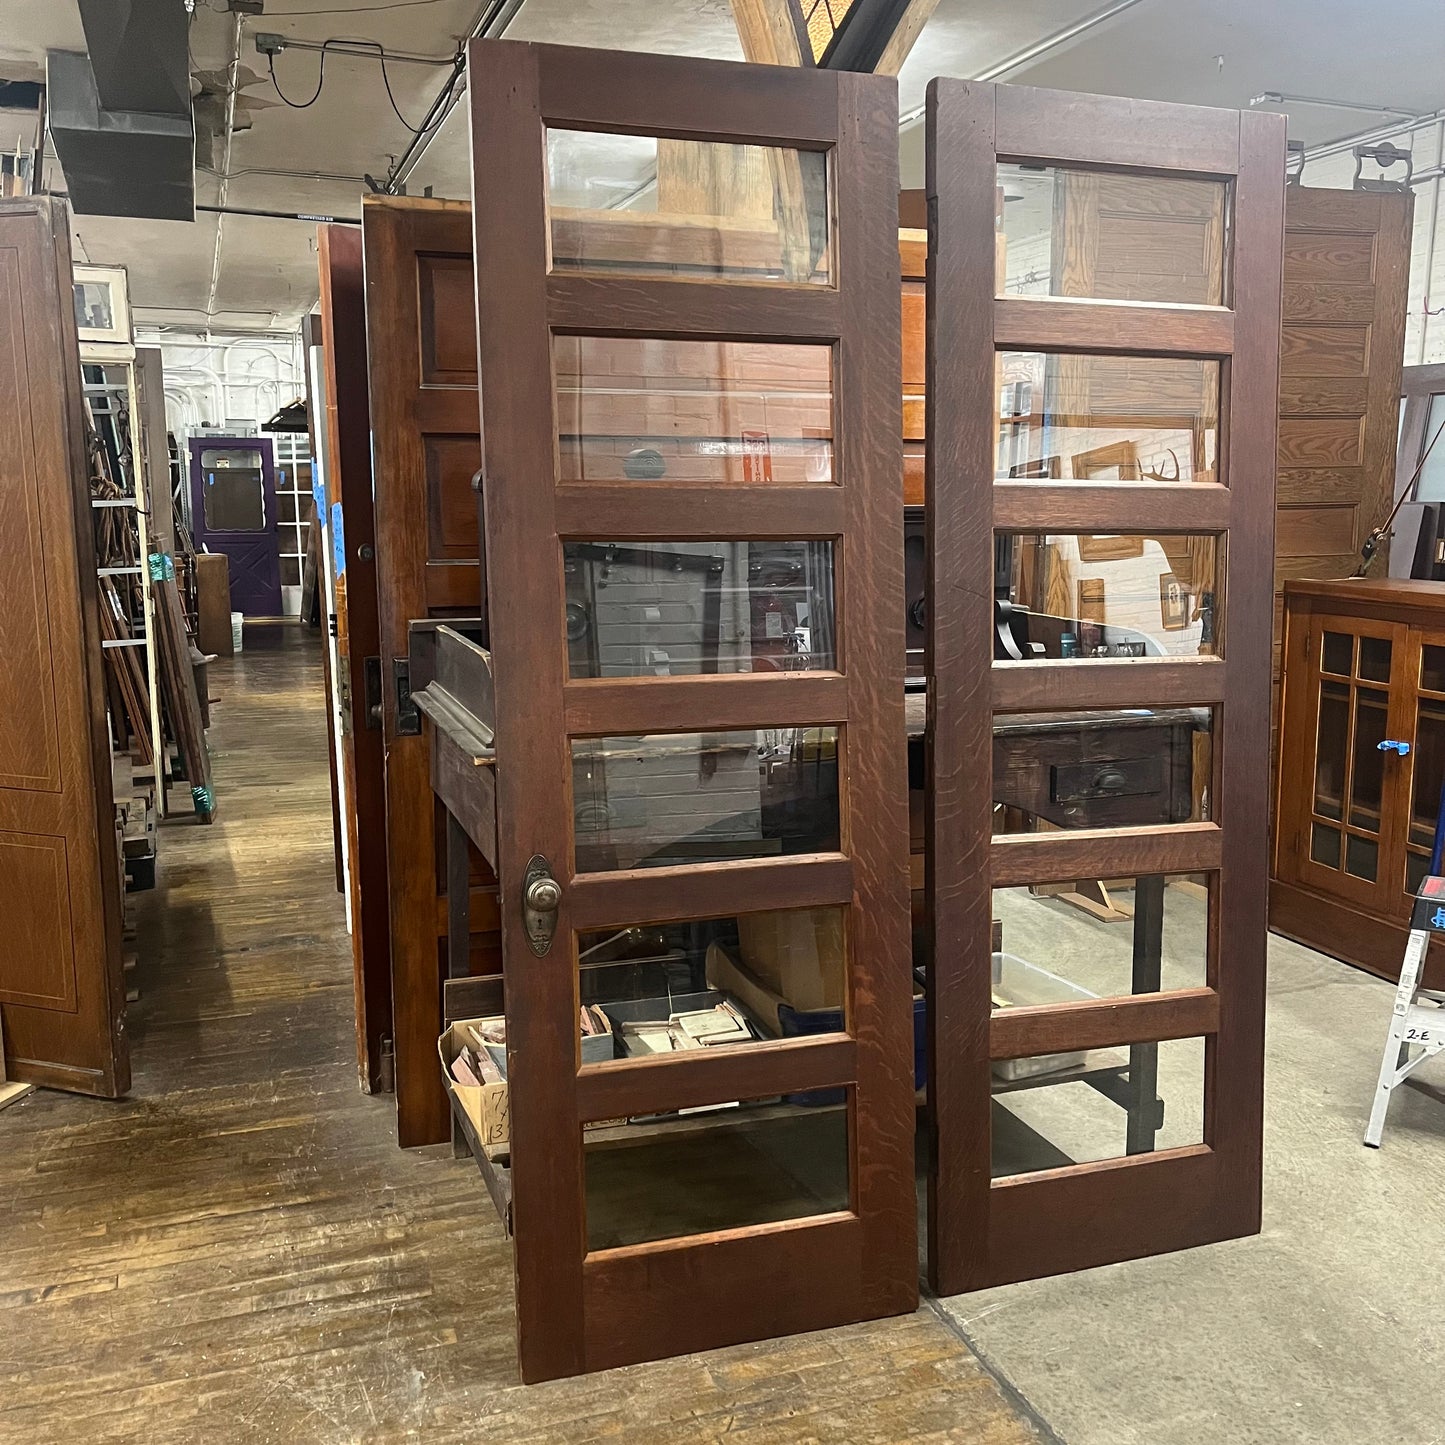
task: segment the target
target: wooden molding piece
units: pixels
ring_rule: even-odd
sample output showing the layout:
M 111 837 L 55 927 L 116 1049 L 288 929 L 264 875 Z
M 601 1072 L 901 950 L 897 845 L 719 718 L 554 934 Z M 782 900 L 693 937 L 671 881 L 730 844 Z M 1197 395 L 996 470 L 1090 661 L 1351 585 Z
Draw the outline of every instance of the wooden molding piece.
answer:
M 932 16 L 940 0 L 910 0 L 876 67 L 876 73 L 897 76 L 927 22 Z
M 813 60 L 800 12 L 790 0 L 731 0 L 734 17 L 746 61 L 755 63 L 812 68 Z

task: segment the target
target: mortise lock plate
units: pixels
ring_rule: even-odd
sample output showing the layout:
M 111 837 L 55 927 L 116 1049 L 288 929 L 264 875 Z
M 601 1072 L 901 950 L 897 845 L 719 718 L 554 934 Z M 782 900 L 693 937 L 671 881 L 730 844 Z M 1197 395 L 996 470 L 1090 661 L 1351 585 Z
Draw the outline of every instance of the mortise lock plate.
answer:
M 524 926 L 530 948 L 539 957 L 545 956 L 550 948 L 555 930 L 562 891 L 553 875 L 546 859 L 540 855 L 535 855 L 529 860 L 524 877 L 522 905 Z

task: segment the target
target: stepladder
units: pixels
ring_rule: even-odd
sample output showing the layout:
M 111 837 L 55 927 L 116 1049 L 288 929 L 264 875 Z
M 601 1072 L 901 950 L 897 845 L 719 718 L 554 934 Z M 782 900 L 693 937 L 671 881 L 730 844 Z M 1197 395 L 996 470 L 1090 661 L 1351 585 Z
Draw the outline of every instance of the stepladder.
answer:
M 1411 1076 L 1423 1062 L 1445 1050 L 1445 992 L 1423 989 L 1420 984 L 1431 934 L 1445 934 L 1445 877 L 1432 875 L 1424 879 L 1417 894 L 1374 1099 L 1364 1141 L 1368 1147 L 1380 1147 L 1392 1093 Z

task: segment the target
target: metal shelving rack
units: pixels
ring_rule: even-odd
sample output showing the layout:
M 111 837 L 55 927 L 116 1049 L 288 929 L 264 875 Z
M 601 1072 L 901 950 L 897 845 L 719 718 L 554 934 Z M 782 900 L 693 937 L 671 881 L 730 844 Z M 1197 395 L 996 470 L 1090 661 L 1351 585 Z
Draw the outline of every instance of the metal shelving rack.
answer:
M 76 266 L 77 316 L 84 392 L 97 423 L 104 416 L 118 417 L 123 410 L 130 425 L 113 427 L 120 473 L 115 479 L 128 493 L 116 499 L 92 499 L 92 509 L 124 508 L 133 513 L 137 539 L 138 566 L 97 567 L 97 576 L 138 576 L 141 599 L 141 633 L 128 639 L 102 640 L 102 648 L 139 647 L 144 649 L 152 751 L 155 762 L 156 806 L 162 817 L 166 810 L 165 785 L 166 758 L 160 701 L 160 680 L 153 601 L 149 584 L 150 506 L 140 449 L 140 417 L 128 297 L 124 268 Z M 99 368 L 101 381 L 84 380 L 86 368 Z M 87 319 L 107 324 L 86 325 Z

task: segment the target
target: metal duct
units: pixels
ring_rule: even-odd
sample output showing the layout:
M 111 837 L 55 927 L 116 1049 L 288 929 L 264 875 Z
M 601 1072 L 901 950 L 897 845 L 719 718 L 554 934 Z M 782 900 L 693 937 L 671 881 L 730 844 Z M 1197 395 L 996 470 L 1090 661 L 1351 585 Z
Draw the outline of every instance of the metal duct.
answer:
M 141 112 L 187 118 L 190 110 L 190 82 L 187 41 L 187 15 L 182 0 L 78 0 L 99 106 L 110 112 Z
M 188 92 L 183 114 L 111 109 L 102 106 L 90 58 L 81 52 L 49 51 L 47 57 L 47 90 L 49 129 L 66 178 L 71 205 L 77 213 L 194 221 L 194 144 Z

